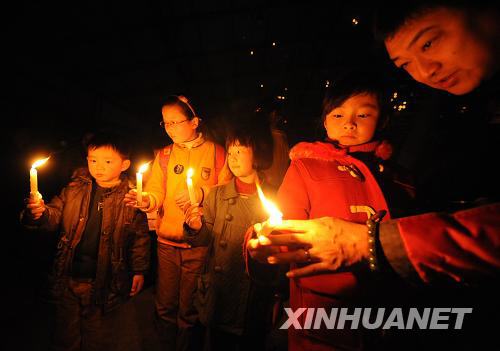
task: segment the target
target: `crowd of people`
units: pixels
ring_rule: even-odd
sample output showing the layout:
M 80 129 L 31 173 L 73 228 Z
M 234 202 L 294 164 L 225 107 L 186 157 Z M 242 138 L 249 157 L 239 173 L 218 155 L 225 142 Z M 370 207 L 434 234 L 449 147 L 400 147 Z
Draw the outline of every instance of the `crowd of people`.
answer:
M 500 276 L 500 191 L 494 169 L 486 166 L 497 158 L 498 125 L 493 123 L 499 111 L 498 80 L 500 31 L 499 10 L 494 5 L 443 1 L 411 1 L 378 10 L 374 33 L 383 43 L 389 59 L 417 82 L 453 95 L 480 94 L 486 102 L 485 116 L 471 116 L 470 128 L 446 141 L 435 153 L 441 165 L 430 170 L 430 180 L 420 180 L 392 159 L 393 147 L 385 130 L 391 114 L 387 85 L 377 72 L 362 70 L 346 73 L 328 88 L 323 101 L 321 121 L 327 137 L 315 142 L 300 142 L 289 150 L 285 135 L 271 124 L 273 117 L 261 109 L 240 111 L 227 131 L 225 145 L 218 145 L 201 130 L 202 121 L 191 102 L 184 96 L 170 95 L 161 106 L 162 125 L 173 143 L 158 151 L 139 203 L 137 190 L 124 174 L 130 166 L 130 145 L 116 132 L 96 133 L 86 144 L 88 168 L 76 170 L 70 183 L 48 203 L 39 198 L 29 198 L 20 221 L 29 229 L 59 232 L 56 258 L 50 280 L 57 313 L 51 348 L 58 350 L 107 350 L 113 348 L 113 318 L 128 318 L 120 312 L 120 304 L 141 292 L 151 259 L 147 215 L 155 214 L 156 251 L 155 322 L 164 350 L 259 350 L 287 348 L 291 350 L 336 350 L 417 349 L 449 345 L 459 348 L 493 344 L 496 322 L 487 318 L 497 314 Z M 288 345 L 275 345 L 268 339 L 271 329 L 279 327 L 284 304 L 295 310 L 302 308 L 381 307 L 442 307 L 444 302 L 453 307 L 474 307 L 474 325 L 459 335 L 424 335 L 360 329 L 288 329 Z M 262 203 L 261 193 L 274 201 L 283 214 L 283 222 L 272 222 Z M 303 325 L 306 314 L 298 317 Z

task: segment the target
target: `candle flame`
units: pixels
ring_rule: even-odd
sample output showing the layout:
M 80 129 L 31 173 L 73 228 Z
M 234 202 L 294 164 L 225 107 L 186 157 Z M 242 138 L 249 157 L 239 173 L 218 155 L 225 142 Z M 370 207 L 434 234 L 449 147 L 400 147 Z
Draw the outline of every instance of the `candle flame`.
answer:
M 191 179 L 194 174 L 194 172 L 193 168 L 189 168 L 187 172 L 187 178 L 190 179 Z
M 44 164 L 45 164 L 50 157 L 50 156 L 44 159 L 40 159 L 36 161 L 32 164 L 32 168 L 35 169 Z
M 142 173 L 146 172 L 147 168 L 148 170 L 149 164 L 152 162 L 150 161 L 146 163 L 141 165 L 139 168 L 138 173 L 139 173 L 143 174 Z
M 270 215 L 269 222 L 272 225 L 277 225 L 282 223 L 282 218 L 283 214 L 282 213 L 275 204 L 267 199 L 264 194 L 258 181 L 256 181 L 256 186 L 258 194 L 259 197 L 267 213 Z

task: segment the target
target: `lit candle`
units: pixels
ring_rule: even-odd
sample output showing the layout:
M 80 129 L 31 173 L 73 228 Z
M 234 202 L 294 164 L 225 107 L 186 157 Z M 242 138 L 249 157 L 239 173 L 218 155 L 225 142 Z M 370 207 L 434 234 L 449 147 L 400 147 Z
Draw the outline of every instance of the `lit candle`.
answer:
M 136 181 L 137 199 L 136 197 L 137 202 L 137 206 L 142 206 L 142 186 L 143 174 L 147 169 L 149 165 L 150 161 L 140 166 L 138 171 L 136 174 Z
M 187 179 L 186 179 L 189 195 L 190 203 L 192 204 L 196 203 L 196 196 L 195 191 L 193 185 L 192 177 L 194 173 L 194 170 L 191 168 L 189 168 L 187 172 Z
M 278 225 L 282 223 L 282 219 L 283 215 L 281 212 L 274 203 L 268 200 L 265 196 L 258 181 L 256 181 L 256 186 L 258 194 L 259 197 L 266 211 L 270 216 L 268 220 L 269 224 L 272 226 Z
M 33 163 L 32 166 L 30 170 L 30 197 L 33 199 L 38 201 L 42 199 L 42 195 L 38 192 L 37 169 L 37 167 L 38 167 L 44 164 L 50 157 L 46 157 L 48 158 L 38 160 Z

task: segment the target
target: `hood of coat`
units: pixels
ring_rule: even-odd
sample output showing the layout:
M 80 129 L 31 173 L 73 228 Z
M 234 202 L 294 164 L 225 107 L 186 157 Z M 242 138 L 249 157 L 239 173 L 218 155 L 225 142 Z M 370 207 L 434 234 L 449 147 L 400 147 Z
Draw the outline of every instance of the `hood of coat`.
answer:
M 290 159 L 293 160 L 304 158 L 321 160 L 326 161 L 332 161 L 339 157 L 342 157 L 352 153 L 359 152 L 374 153 L 376 157 L 385 160 L 389 159 L 392 154 L 392 147 L 390 143 L 386 141 L 374 141 L 365 144 L 346 147 L 342 147 L 330 142 L 301 142 L 294 146 L 290 151 Z

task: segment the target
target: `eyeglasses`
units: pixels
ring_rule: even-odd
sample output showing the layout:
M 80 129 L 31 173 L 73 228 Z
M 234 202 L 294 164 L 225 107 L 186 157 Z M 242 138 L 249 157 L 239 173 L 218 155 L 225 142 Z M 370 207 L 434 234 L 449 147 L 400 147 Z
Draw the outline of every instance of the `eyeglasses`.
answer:
M 190 121 L 187 119 L 184 120 L 176 122 L 168 122 L 160 121 L 160 126 L 163 128 L 168 128 L 177 126 L 187 121 Z

